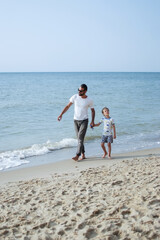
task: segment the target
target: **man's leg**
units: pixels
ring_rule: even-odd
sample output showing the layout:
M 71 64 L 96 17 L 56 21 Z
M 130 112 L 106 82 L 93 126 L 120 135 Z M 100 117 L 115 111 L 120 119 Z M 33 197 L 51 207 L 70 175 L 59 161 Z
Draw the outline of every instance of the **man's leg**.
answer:
M 87 130 L 88 124 L 88 119 L 81 121 L 76 121 L 75 119 L 74 124 L 76 133 L 78 140 L 77 152 L 75 157 L 71 159 L 75 160 L 79 160 L 78 159 L 82 152 L 83 157 L 82 155 L 82 158 L 85 158 L 84 153 L 85 152 L 84 145 L 84 138 Z
M 79 121 L 78 120 L 74 120 L 74 126 L 77 138 L 78 140 L 78 134 L 80 126 Z M 73 159 L 73 160 L 77 161 L 79 157 L 79 155 L 77 155 L 71 159 Z
M 77 154 L 80 156 L 82 153 L 82 158 L 80 159 L 84 159 L 85 157 L 84 153 L 85 155 L 84 140 L 86 133 L 88 125 L 88 119 L 85 120 L 84 119 L 81 123 L 78 134 L 78 143 Z

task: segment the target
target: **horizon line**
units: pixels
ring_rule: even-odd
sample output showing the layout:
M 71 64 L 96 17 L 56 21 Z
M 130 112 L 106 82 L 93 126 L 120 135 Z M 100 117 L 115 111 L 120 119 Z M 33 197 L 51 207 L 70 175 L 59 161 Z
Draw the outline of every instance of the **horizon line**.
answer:
M 3 71 L 5 72 L 0 72 L 0 74 L 3 73 L 160 73 L 160 71 Z

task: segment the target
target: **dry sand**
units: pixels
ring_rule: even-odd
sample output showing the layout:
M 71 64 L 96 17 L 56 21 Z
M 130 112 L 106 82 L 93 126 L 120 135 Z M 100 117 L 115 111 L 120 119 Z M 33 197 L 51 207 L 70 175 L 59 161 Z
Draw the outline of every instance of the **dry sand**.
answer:
M 120 239 L 127 240 L 160 239 L 160 179 L 159 175 L 160 171 L 160 149 L 148 150 L 114 156 L 113 160 L 102 160 L 95 158 L 76 163 L 70 160 L 64 162 L 6 172 L 2 172 L 0 178 L 1 183 L 0 190 L 0 240 L 15 240 L 19 239 L 30 240 L 62 240 L 83 240 L 88 239 L 107 240 L 113 240 Z

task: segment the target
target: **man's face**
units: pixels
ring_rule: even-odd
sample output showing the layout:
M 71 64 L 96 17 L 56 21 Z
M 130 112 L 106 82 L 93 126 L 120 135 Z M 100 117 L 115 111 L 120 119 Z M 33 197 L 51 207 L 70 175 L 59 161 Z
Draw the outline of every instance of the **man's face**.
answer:
M 86 91 L 86 90 L 83 89 L 85 88 L 79 87 L 78 92 L 79 92 L 79 96 L 81 96 L 85 95 Z

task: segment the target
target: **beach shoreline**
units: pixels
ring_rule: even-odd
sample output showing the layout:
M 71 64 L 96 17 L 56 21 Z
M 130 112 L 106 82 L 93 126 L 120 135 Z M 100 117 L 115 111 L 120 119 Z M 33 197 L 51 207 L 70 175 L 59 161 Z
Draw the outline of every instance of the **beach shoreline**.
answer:
M 60 161 L 33 166 L 25 167 L 27 166 L 22 166 L 21 168 L 11 169 L 3 171 L 0 172 L 0 185 L 6 184 L 11 182 L 15 182 L 29 180 L 36 178 L 45 178 L 49 177 L 53 174 L 58 173 L 58 174 L 80 172 L 81 170 L 85 170 L 89 168 L 94 168 L 102 166 L 109 166 L 115 164 L 120 161 L 126 160 L 126 159 L 130 160 L 137 157 L 145 157 L 153 154 L 156 155 L 160 155 L 160 148 L 153 148 L 151 149 L 147 149 L 130 152 L 115 154 L 112 155 L 112 159 L 111 160 L 106 157 L 104 160 L 101 156 L 97 157 L 98 156 L 89 157 L 85 160 L 76 162 L 71 159 L 62 160 Z
M 49 164 L 3 172 L 0 175 L 0 198 L 1 204 L 0 227 L 0 239 L 9 240 L 15 239 L 34 240 L 67 240 L 102 239 L 106 240 L 131 239 L 160 239 L 160 179 L 159 175 L 160 169 L 160 148 L 157 148 L 121 154 L 114 154 L 112 160 L 104 159 L 93 157 L 80 162 L 76 162 L 69 160 Z

